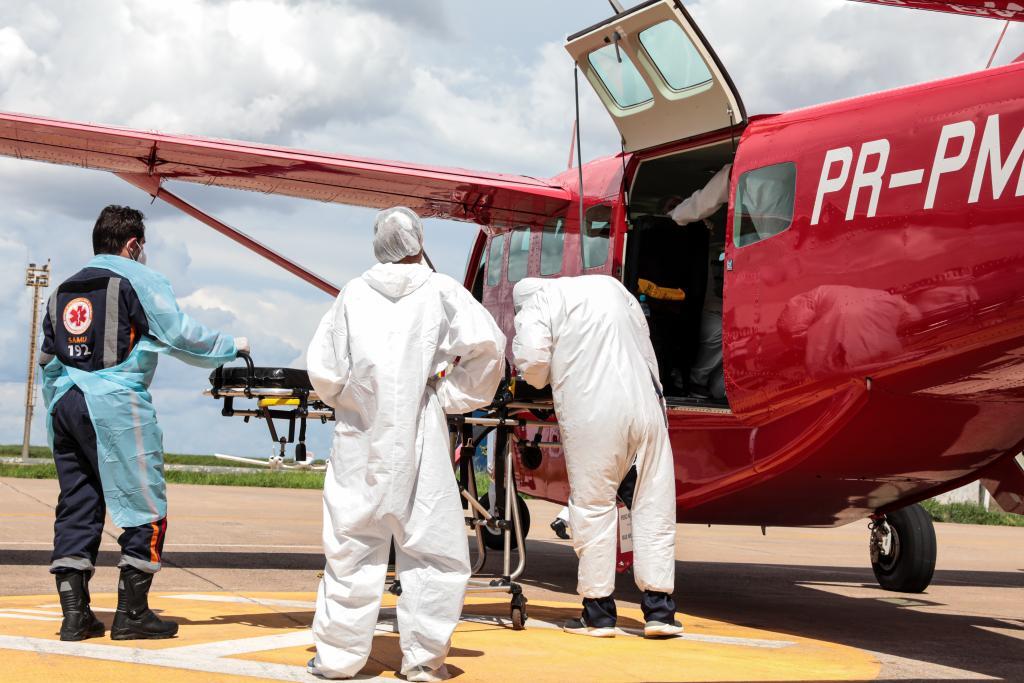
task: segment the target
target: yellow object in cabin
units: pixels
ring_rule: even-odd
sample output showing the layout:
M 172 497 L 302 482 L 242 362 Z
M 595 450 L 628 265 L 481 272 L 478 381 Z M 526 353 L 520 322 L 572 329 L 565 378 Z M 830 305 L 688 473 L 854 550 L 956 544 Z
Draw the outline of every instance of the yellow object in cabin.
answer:
M 643 294 L 652 299 L 667 301 L 684 301 L 686 296 L 684 290 L 677 288 L 670 288 L 658 286 L 654 282 L 644 279 L 638 279 L 638 285 L 639 293 Z

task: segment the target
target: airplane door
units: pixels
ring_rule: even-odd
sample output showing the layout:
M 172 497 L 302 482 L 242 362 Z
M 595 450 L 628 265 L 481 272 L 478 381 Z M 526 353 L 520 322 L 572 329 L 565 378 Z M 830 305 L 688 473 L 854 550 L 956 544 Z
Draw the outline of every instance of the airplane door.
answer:
M 632 152 L 731 127 L 746 121 L 746 113 L 741 100 L 727 73 L 708 43 L 679 0 L 651 0 L 569 37 L 565 46 L 604 104 L 621 134 L 626 152 Z

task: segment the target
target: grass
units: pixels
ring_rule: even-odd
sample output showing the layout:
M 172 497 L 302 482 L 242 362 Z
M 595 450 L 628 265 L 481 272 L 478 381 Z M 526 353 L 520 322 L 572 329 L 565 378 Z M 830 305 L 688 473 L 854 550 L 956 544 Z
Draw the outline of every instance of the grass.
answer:
M 209 472 L 165 471 L 165 478 L 168 483 L 201 485 L 309 489 L 323 489 L 324 472 L 306 471 L 271 471 L 259 466 L 224 461 L 210 456 L 202 456 L 175 454 L 165 454 L 165 463 L 173 464 L 242 467 L 252 468 L 254 472 Z M 32 479 L 56 479 L 56 468 L 52 463 L 24 465 L 0 463 L 0 477 Z M 53 456 L 47 447 L 32 447 L 29 452 L 32 458 L 48 459 Z M 486 473 L 477 472 L 477 491 L 481 495 L 490 489 Z M 0 446 L 0 456 L 20 456 L 20 446 Z
M 165 463 L 172 464 L 203 466 L 223 466 L 262 469 L 262 465 L 223 460 L 213 456 L 166 453 L 165 458 Z M 31 458 L 48 459 L 52 458 L 51 450 L 47 447 L 31 446 L 29 454 Z M 19 457 L 21 453 L 21 446 L 13 445 L 0 445 L 0 457 Z
M 922 505 L 934 521 L 968 524 L 1011 526 L 1024 527 L 1024 516 L 992 510 L 987 510 L 978 504 L 968 503 L 940 503 L 934 500 L 923 501 Z
M 240 486 L 276 488 L 323 489 L 324 472 L 302 471 L 275 471 L 257 470 L 250 473 L 234 473 L 171 471 L 164 472 L 167 483 L 224 486 Z M 0 477 L 6 477 L 32 479 L 56 479 L 56 467 L 52 464 L 40 464 L 24 465 L 0 463 Z

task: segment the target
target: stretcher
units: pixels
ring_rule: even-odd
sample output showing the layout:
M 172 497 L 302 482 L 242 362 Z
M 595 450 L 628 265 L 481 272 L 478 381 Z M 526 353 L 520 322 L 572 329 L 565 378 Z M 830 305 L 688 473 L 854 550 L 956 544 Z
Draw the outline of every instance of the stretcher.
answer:
M 510 619 L 514 630 L 524 629 L 527 618 L 527 600 L 517 579 L 524 573 L 527 560 L 524 528 L 529 514 L 515 487 L 516 453 L 527 467 L 540 460 L 539 449 L 560 445 L 541 443 L 539 437 L 529 441 L 522 438 L 526 427 L 555 427 L 553 406 L 550 397 L 534 392 L 511 376 L 505 376 L 491 406 L 471 414 L 448 417 L 452 463 L 458 476 L 460 493 L 464 500 L 465 522 L 474 533 L 476 553 L 472 563 L 472 577 L 467 588 L 468 593 L 502 593 L 510 595 Z M 210 376 L 210 387 L 203 394 L 222 401 L 221 414 L 226 417 L 240 417 L 247 423 L 254 419 L 265 420 L 278 457 L 283 462 L 288 444 L 294 444 L 295 463 L 307 462 L 305 441 L 308 420 L 318 420 L 322 423 L 335 420 L 334 410 L 319 399 L 304 369 L 256 367 L 248 354 L 240 354 L 244 367 L 218 367 Z M 493 432 L 495 445 L 493 483 L 485 505 L 478 491 L 473 453 Z M 501 573 L 484 574 L 489 549 L 502 552 Z M 387 589 L 395 595 L 401 595 L 401 584 L 394 578 Z

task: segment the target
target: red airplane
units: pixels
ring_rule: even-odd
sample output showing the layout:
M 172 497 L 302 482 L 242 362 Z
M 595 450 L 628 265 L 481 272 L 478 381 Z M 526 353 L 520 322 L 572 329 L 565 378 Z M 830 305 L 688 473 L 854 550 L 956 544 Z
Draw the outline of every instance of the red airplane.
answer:
M 1024 509 L 1024 309 L 1024 62 L 957 77 L 776 115 L 749 116 L 722 63 L 680 1 L 650 0 L 568 38 L 566 48 L 604 103 L 622 135 L 623 151 L 546 179 L 438 168 L 5 114 L 0 115 L 0 155 L 109 171 L 234 239 L 333 296 L 335 286 L 184 201 L 162 185 L 177 180 L 376 208 L 404 204 L 424 215 L 480 224 L 464 282 L 512 336 L 512 285 L 525 276 L 554 277 L 598 273 L 620 278 L 635 292 L 641 278 L 687 294 L 683 303 L 652 300 L 652 330 L 665 379 L 685 378 L 697 341 L 709 270 L 724 280 L 722 321 L 726 402 L 692 396 L 684 387 L 667 391 L 680 522 L 774 526 L 835 526 L 871 516 L 871 562 L 883 588 L 923 591 L 933 574 L 936 550 L 931 520 L 915 503 L 981 478 L 1003 509 L 1024 514 Z M 729 204 L 706 224 L 681 228 L 663 217 L 668 198 L 691 194 L 731 162 Z M 561 451 L 548 447 L 540 461 L 518 462 L 518 489 L 550 501 L 566 502 L 568 489 Z M 1022 5 L 1006 1 L 858 0 L 880 4 L 1024 21 Z M 557 441 L 555 427 L 543 429 L 542 441 Z

